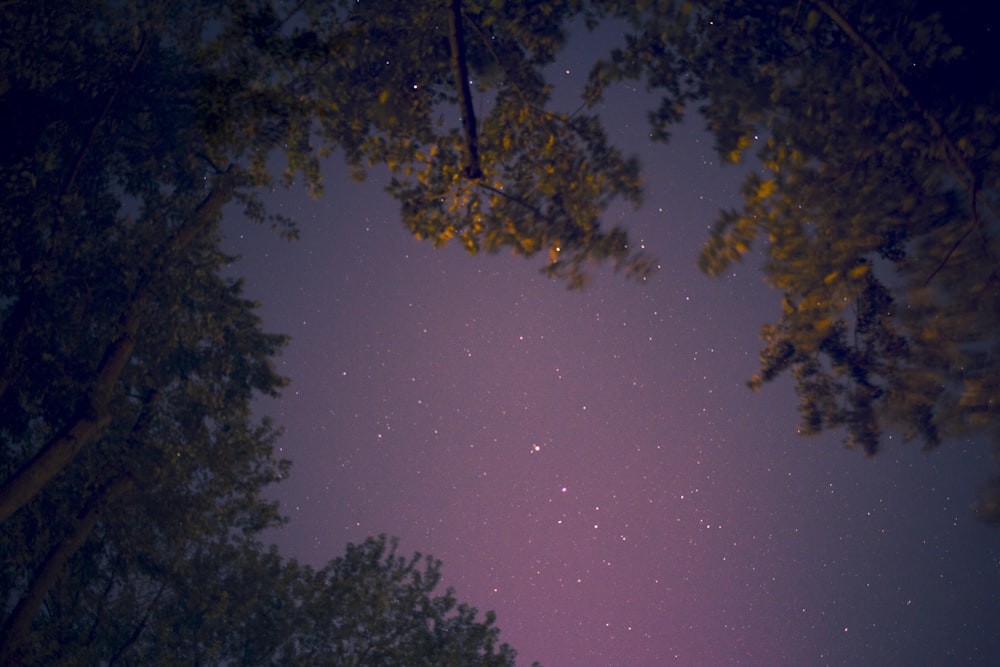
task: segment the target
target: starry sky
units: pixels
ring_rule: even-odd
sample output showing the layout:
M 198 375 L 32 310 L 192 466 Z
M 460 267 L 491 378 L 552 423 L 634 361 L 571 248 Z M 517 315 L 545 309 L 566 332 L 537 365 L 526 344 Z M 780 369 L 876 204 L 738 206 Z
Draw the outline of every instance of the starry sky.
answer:
M 599 268 L 586 291 L 573 292 L 537 273 L 541 263 L 504 254 L 472 257 L 457 246 L 436 250 L 405 231 L 379 171 L 357 185 L 335 158 L 325 167 L 326 194 L 317 201 L 298 190 L 275 192 L 270 205 L 300 222 L 302 239 L 291 243 L 234 219 L 226 223 L 227 249 L 243 257 L 234 270 L 245 277 L 249 297 L 259 300 L 266 328 L 292 337 L 277 366 L 292 381 L 281 399 L 259 404 L 285 428 L 278 453 L 294 462 L 291 478 L 272 491 L 292 521 L 270 537 L 289 555 L 317 566 L 342 553 L 345 544 L 383 533 L 399 537 L 401 553 L 428 552 L 443 561 L 444 585 L 455 587 L 458 600 L 496 611 L 502 639 L 519 651 L 518 665 L 566 666 L 749 665 L 1000 665 L 1000 531 L 975 522 L 968 507 L 991 465 L 984 443 L 956 441 L 927 456 L 915 444 L 889 439 L 880 455 L 868 460 L 842 446 L 840 434 L 800 438 L 794 391 L 786 380 L 752 393 L 744 383 L 756 371 L 759 327 L 777 316 L 781 296 L 765 286 L 751 260 L 719 280 L 699 273 L 694 258 L 720 208 L 735 205 L 743 170 L 719 165 L 697 115 L 677 128 L 669 145 L 649 144 L 643 112 L 657 101 L 641 89 L 616 88 L 600 110 L 614 141 L 643 161 L 647 192 L 643 207 L 609 210 L 607 221 L 626 225 L 633 241 L 660 259 L 661 269 L 644 285 Z M 561 95 L 576 94 L 595 54 L 578 38 L 547 75 Z M 570 111 L 578 105 L 566 96 L 555 105 Z

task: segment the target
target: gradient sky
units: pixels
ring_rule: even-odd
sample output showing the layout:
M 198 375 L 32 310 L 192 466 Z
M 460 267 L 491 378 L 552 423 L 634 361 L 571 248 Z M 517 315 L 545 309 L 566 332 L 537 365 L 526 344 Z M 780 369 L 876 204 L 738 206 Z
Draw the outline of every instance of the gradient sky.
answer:
M 787 380 L 753 394 L 744 384 L 756 369 L 759 326 L 776 318 L 780 302 L 751 264 L 740 265 L 724 279 L 710 279 L 696 270 L 695 257 L 720 207 L 735 205 L 742 171 L 719 165 L 697 118 L 678 128 L 670 145 L 648 144 L 643 112 L 655 102 L 642 91 L 618 88 L 601 111 L 615 141 L 643 160 L 648 194 L 641 210 L 617 209 L 608 214 L 661 261 L 661 270 L 644 286 L 600 269 L 585 292 L 571 292 L 536 272 L 539 264 L 506 255 L 472 257 L 456 246 L 437 251 L 406 232 L 377 172 L 360 186 L 333 160 L 326 170 L 327 195 L 315 202 L 299 191 L 277 193 L 271 204 L 300 221 L 302 240 L 286 244 L 267 230 L 229 222 L 227 247 L 245 258 L 235 268 L 247 278 L 247 294 L 261 301 L 266 327 L 293 337 L 278 366 L 292 381 L 282 399 L 260 405 L 285 428 L 280 454 L 294 461 L 291 479 L 273 490 L 292 522 L 272 537 L 287 554 L 318 566 L 343 552 L 344 545 L 381 533 L 398 536 L 402 553 L 427 552 L 442 560 L 444 579 L 462 601 L 497 612 L 501 637 L 519 651 L 518 664 L 556 667 L 692 665 L 999 665 L 1000 661 L 1000 531 L 975 522 L 967 505 L 992 466 L 983 443 L 950 443 L 931 456 L 894 438 L 874 460 L 843 448 L 840 433 L 806 439 L 796 435 L 796 398 Z M 589 40 L 568 51 L 549 77 L 559 90 L 577 90 L 593 58 L 580 50 Z

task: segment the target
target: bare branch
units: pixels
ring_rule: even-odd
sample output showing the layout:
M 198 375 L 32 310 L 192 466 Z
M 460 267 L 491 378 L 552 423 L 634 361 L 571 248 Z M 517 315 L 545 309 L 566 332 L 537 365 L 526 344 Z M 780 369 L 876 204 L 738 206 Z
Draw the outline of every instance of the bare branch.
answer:
M 483 177 L 479 159 L 476 121 L 469 82 L 465 45 L 462 27 L 462 19 L 461 0 L 449 0 L 450 45 L 453 75 L 461 106 L 461 117 L 465 140 L 466 163 L 463 170 L 465 176 L 470 179 L 478 179 Z

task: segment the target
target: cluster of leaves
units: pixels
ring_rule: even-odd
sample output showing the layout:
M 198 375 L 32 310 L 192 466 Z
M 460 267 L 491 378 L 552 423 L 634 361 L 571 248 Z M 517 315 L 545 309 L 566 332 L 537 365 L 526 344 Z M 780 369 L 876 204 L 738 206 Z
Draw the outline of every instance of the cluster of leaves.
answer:
M 317 573 L 261 549 L 260 531 L 282 524 L 276 505 L 261 495 L 266 486 L 287 476 L 288 462 L 274 458 L 275 426 L 251 413 L 254 396 L 276 394 L 286 382 L 272 368 L 285 337 L 266 332 L 239 282 L 221 275 L 232 259 L 220 251 L 219 222 L 226 204 L 240 203 L 245 216 L 295 235 L 294 225 L 265 211 L 259 195 L 272 186 L 300 180 L 315 193 L 321 189 L 319 158 L 339 147 L 352 162 L 374 155 L 377 141 L 439 141 L 426 133 L 430 108 L 449 104 L 447 70 L 433 70 L 422 108 L 368 118 L 373 105 L 395 104 L 382 86 L 370 101 L 362 97 L 391 59 L 390 76 L 401 76 L 414 61 L 402 40 L 385 63 L 364 61 L 385 39 L 387 14 L 351 3 L 304 2 L 286 16 L 281 3 L 262 0 L 6 3 L 0 31 L 0 119 L 8 131 L 0 144 L 0 585 L 5 593 L 0 620 L 0 663 L 274 664 L 513 664 L 513 651 L 497 642 L 492 616 L 479 623 L 474 609 L 456 604 L 452 594 L 432 597 L 438 564 L 402 560 L 380 540 L 362 545 Z M 429 35 L 447 12 L 427 14 L 400 2 L 394 9 L 422 22 Z M 278 158 L 286 164 L 277 176 L 268 169 Z
M 949 27 L 968 21 L 959 3 L 946 16 L 928 11 L 935 3 L 861 1 L 707 0 L 696 2 L 653 2 L 639 8 L 609 1 L 605 6 L 629 18 L 637 29 L 625 46 L 593 70 L 593 93 L 621 77 L 645 77 L 651 88 L 663 92 L 662 104 L 649 118 L 661 138 L 689 103 L 699 103 L 722 159 L 735 163 L 755 143 L 762 168 L 750 174 L 743 185 L 743 208 L 723 212 L 699 259 L 702 270 L 718 276 L 759 242 L 766 281 L 785 294 L 779 321 L 764 327 L 760 373 L 750 382 L 754 389 L 788 371 L 801 396 L 802 433 L 844 427 L 851 445 L 875 454 L 885 430 L 896 430 L 933 448 L 944 439 L 980 434 L 1000 444 L 1000 358 L 995 324 L 1000 320 L 1000 255 L 997 194 L 1000 184 L 998 92 L 995 77 L 986 76 L 972 87 L 962 71 L 989 69 L 990 55 L 952 40 Z M 1000 507 L 986 500 L 980 507 L 984 517 L 1000 517 Z
M 547 250 L 550 260 L 544 271 L 576 288 L 584 283 L 588 264 L 609 260 L 638 278 L 653 271 L 656 262 L 631 250 L 622 228 L 601 229 L 600 215 L 616 197 L 637 204 L 641 195 L 638 164 L 611 146 L 595 115 L 572 116 L 546 109 L 550 90 L 539 74 L 565 42 L 567 21 L 579 14 L 594 19 L 580 0 L 546 3 L 543 12 L 528 1 L 411 3 L 393 0 L 368 3 L 304 0 L 287 17 L 270 1 L 233 3 L 222 11 L 226 16 L 221 32 L 204 53 L 215 64 L 203 77 L 197 106 L 211 133 L 224 137 L 207 156 L 213 164 L 226 164 L 235 155 L 248 155 L 254 185 L 290 184 L 300 177 L 315 195 L 323 191 L 318 160 L 340 150 L 359 180 L 375 169 L 392 173 L 388 191 L 400 200 L 403 222 L 414 234 L 441 245 L 456 237 L 470 253 L 505 248 L 526 256 Z M 286 157 L 285 168 L 277 180 L 268 169 L 269 149 L 277 146 Z M 242 192 L 252 212 L 263 217 L 257 196 Z M 294 232 L 291 221 L 275 219 Z
M 547 109 L 550 91 L 539 73 L 565 41 L 565 22 L 582 11 L 582 2 L 548 2 L 542 12 L 531 2 L 352 3 L 342 25 L 330 29 L 312 14 L 301 29 L 338 48 L 321 56 L 321 76 L 311 78 L 321 99 L 332 102 L 318 111 L 320 140 L 340 147 L 360 179 L 372 168 L 386 168 L 392 176 L 387 190 L 400 201 L 403 223 L 419 238 L 426 238 L 439 246 L 457 238 L 470 253 L 506 248 L 525 256 L 548 252 L 547 274 L 566 279 L 572 288 L 583 285 L 588 263 L 610 260 L 640 278 L 654 269 L 653 261 L 630 250 L 622 228 L 601 229 L 600 215 L 616 197 L 638 205 L 641 192 L 638 164 L 612 146 L 595 115 L 559 113 Z

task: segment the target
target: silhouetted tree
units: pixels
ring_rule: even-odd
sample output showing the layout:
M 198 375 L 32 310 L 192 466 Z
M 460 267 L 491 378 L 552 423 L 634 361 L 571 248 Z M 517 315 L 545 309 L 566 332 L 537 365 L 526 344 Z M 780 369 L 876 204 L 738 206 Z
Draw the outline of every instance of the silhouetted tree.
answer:
M 196 664 L 299 667 L 313 665 L 513 667 L 516 653 L 499 639 L 492 612 L 479 619 L 476 609 L 457 602 L 451 589 L 435 593 L 440 579 L 440 562 L 417 554 L 407 558 L 396 554 L 396 542 L 381 536 L 347 548 L 345 553 L 318 570 L 281 557 L 274 548 L 265 551 L 257 542 L 207 541 L 178 548 L 171 542 L 152 548 L 114 539 L 92 547 L 65 572 L 66 583 L 48 599 L 28 638 L 14 656 L 18 665 L 87 664 L 127 664 L 160 665 Z
M 137 0 L 132 2 L 7 2 L 0 25 L 0 121 L 9 129 L 0 145 L 0 560 L 0 589 L 4 590 L 0 663 L 47 664 L 92 654 L 109 664 L 144 647 L 141 664 L 196 662 L 214 654 L 212 645 L 185 644 L 183 628 L 201 628 L 224 602 L 195 597 L 197 584 L 225 571 L 226 554 L 252 554 L 260 531 L 280 523 L 276 505 L 261 498 L 263 487 L 284 477 L 287 464 L 273 457 L 274 426 L 250 413 L 254 396 L 275 394 L 284 384 L 271 365 L 285 338 L 263 331 L 253 303 L 242 297 L 240 283 L 219 273 L 232 260 L 219 250 L 219 222 L 226 205 L 237 204 L 249 220 L 270 223 L 294 237 L 294 224 L 265 210 L 260 194 L 298 180 L 317 194 L 321 189 L 319 157 L 337 148 L 356 166 L 385 163 L 402 174 L 397 190 L 419 161 L 469 148 L 468 140 L 431 122 L 467 85 L 454 79 L 452 66 L 464 51 L 470 77 L 504 66 L 527 74 L 551 57 L 567 8 L 545 21 L 524 23 L 484 8 L 442 3 L 435 11 L 403 3 L 387 14 L 356 3 L 302 2 L 288 15 L 278 1 Z M 515 230 L 489 246 L 511 245 L 528 255 L 554 240 L 538 216 L 562 220 L 561 249 L 550 270 L 573 279 L 584 257 L 627 254 L 619 232 L 604 235 L 596 226 L 596 212 L 616 193 L 635 195 L 635 165 L 610 150 L 580 173 L 622 180 L 567 200 L 531 185 L 558 171 L 551 161 L 524 162 L 516 178 L 503 181 L 485 130 L 478 176 L 467 158 L 456 157 L 457 188 L 482 181 L 515 204 L 504 220 Z M 597 132 L 566 149 L 583 160 L 606 147 L 598 129 L 586 123 L 572 137 Z M 445 219 L 413 212 L 406 220 L 443 242 Z M 491 30 L 504 38 L 452 50 L 474 30 Z M 537 81 L 512 108 L 524 110 L 545 98 Z M 442 634 L 449 641 L 476 624 L 458 608 L 459 623 Z M 463 235 L 483 239 L 499 222 L 499 209 L 482 226 Z M 557 120 L 534 107 L 536 133 Z M 410 210 L 423 202 L 415 184 L 404 198 Z M 405 24 L 411 39 L 384 39 Z M 514 86 L 500 74 L 486 88 Z M 527 146 L 516 132 L 510 145 Z
M 1000 88 L 992 65 L 998 53 L 969 27 L 974 10 L 963 11 L 963 3 L 749 0 L 688 2 L 660 1 L 648 7 L 610 1 L 602 5 L 629 18 L 636 29 L 624 47 L 595 69 L 590 84 L 595 95 L 609 82 L 624 77 L 642 77 L 664 98 L 650 118 L 656 135 L 664 139 L 687 105 L 699 104 L 722 159 L 735 163 L 753 146 L 761 165 L 745 178 L 742 209 L 724 211 L 698 261 L 703 270 L 717 276 L 758 242 L 766 281 L 785 294 L 778 320 L 764 328 L 760 371 L 749 383 L 755 389 L 788 371 L 801 397 L 802 433 L 845 427 L 849 444 L 874 455 L 886 430 L 896 430 L 932 449 L 945 439 L 978 434 L 1000 444 L 1000 355 L 997 350 L 1000 295 L 998 104 Z M 958 26 L 967 43 L 955 42 L 950 29 Z M 967 73 L 991 71 L 980 79 Z
M 437 562 L 400 559 L 383 539 L 366 543 L 317 573 L 260 548 L 257 535 L 282 520 L 260 491 L 287 473 L 273 452 L 274 426 L 250 413 L 253 396 L 277 393 L 285 381 L 271 367 L 284 337 L 264 332 L 238 281 L 224 278 L 218 223 L 227 204 L 294 237 L 295 223 L 266 211 L 261 194 L 297 182 L 321 194 L 320 159 L 339 150 L 359 179 L 377 167 L 412 233 L 440 245 L 457 238 L 470 252 L 508 248 L 521 255 L 548 254 L 546 272 L 580 286 L 589 260 L 609 260 L 642 277 L 653 264 L 631 250 L 621 228 L 602 229 L 600 215 L 614 199 L 640 200 L 639 165 L 612 146 L 595 114 L 552 110 L 542 71 L 563 45 L 569 20 L 624 16 L 635 28 L 624 47 L 594 68 L 586 98 L 592 104 L 615 79 L 642 76 L 664 99 L 650 117 L 660 139 L 690 104 L 700 105 L 722 156 L 734 162 L 756 144 L 761 166 L 746 178 L 741 209 L 724 212 L 701 256 L 701 268 L 716 275 L 762 240 L 765 278 L 786 296 L 777 322 L 766 327 L 756 388 L 788 371 L 799 389 L 805 434 L 844 426 L 852 444 L 874 454 L 886 428 L 935 446 L 945 439 L 984 433 L 996 444 L 1000 357 L 995 351 L 1000 292 L 997 258 L 997 76 L 970 92 L 964 68 L 992 62 L 986 44 L 950 12 L 932 14 L 933 2 L 731 0 L 554 2 L 451 0 L 436 3 L 303 0 L 290 9 L 273 0 L 134 0 L 127 2 L 4 2 L 0 38 L 0 171 L 0 586 L 4 592 L 0 661 L 45 665 L 88 655 L 91 662 L 161 664 L 201 661 L 302 664 L 340 659 L 427 664 L 509 664 L 514 654 L 497 642 L 492 615 L 482 624 L 450 595 L 433 598 Z M 976 510 L 983 519 L 997 521 L 996 483 L 989 484 Z

